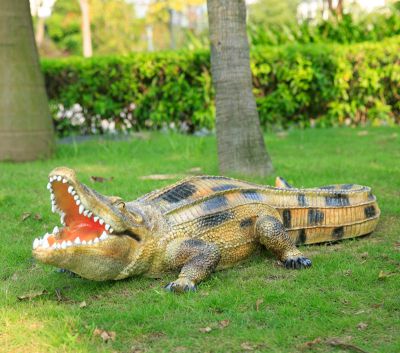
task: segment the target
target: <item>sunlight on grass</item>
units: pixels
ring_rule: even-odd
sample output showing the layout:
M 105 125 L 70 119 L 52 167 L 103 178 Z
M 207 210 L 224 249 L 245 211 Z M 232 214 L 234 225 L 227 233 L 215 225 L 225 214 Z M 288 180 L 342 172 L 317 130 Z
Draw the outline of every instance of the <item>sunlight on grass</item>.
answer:
M 329 345 L 329 339 L 338 338 L 370 352 L 390 353 L 400 351 L 398 336 L 400 325 L 398 293 L 400 288 L 399 236 L 400 232 L 400 168 L 399 129 L 366 129 L 367 134 L 358 135 L 360 129 L 339 129 L 290 131 L 284 136 L 268 134 L 266 140 L 277 174 L 266 178 L 253 178 L 254 183 L 273 184 L 275 175 L 281 175 L 296 186 L 312 187 L 334 183 L 356 183 L 372 186 L 383 214 L 376 232 L 366 237 L 336 243 L 302 247 L 302 251 L 313 259 L 313 267 L 306 271 L 289 271 L 279 266 L 266 250 L 256 254 L 250 261 L 217 273 L 200 285 L 198 292 L 179 296 L 164 292 L 163 286 L 175 276 L 167 273 L 163 279 L 133 278 L 116 282 L 93 282 L 56 272 L 54 268 L 35 263 L 31 254 L 32 240 L 59 223 L 59 217 L 51 213 L 49 197 L 46 187 L 48 172 L 57 166 L 68 166 L 76 169 L 80 180 L 105 195 L 118 195 L 130 201 L 145 193 L 169 184 L 175 180 L 140 180 L 141 176 L 159 174 L 190 175 L 192 167 L 204 174 L 218 174 L 217 167 L 215 137 L 151 134 L 149 140 L 113 141 L 102 140 L 59 146 L 54 159 L 21 164 L 4 163 L 0 165 L 0 226 L 3 245 L 0 252 L 0 352 L 221 352 L 294 352 L 303 349 L 306 342 L 316 341 L 307 348 L 310 352 L 342 351 Z M 115 341 L 105 342 L 93 333 L 96 328 L 116 333 Z M 24 301 L 17 300 L 17 296 L 45 290 L 46 294 Z M 90 176 L 115 177 L 112 181 L 93 183 Z

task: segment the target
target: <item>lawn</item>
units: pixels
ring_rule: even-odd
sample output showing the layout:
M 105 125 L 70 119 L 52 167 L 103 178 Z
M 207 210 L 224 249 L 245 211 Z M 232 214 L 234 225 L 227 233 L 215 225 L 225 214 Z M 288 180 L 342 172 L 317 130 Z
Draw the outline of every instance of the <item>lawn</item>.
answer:
M 35 263 L 31 255 L 32 240 L 59 225 L 59 217 L 51 213 L 49 195 L 46 189 L 48 172 L 54 167 L 64 165 L 76 169 L 80 180 L 104 194 L 121 196 L 128 200 L 177 180 L 143 180 L 138 177 L 154 174 L 187 174 L 200 169 L 203 174 L 217 174 L 215 138 L 160 134 L 143 134 L 129 141 L 102 140 L 59 145 L 55 156 L 51 160 L 20 164 L 0 163 L 0 234 L 2 243 L 0 254 L 0 352 L 295 352 L 303 350 L 311 352 L 336 352 L 355 351 L 356 347 L 366 352 L 400 352 L 400 218 L 400 129 L 338 129 L 291 131 L 287 133 L 266 135 L 266 141 L 278 175 L 284 176 L 293 185 L 308 187 L 337 183 L 357 183 L 371 186 L 378 198 L 382 215 L 377 231 L 369 236 L 337 243 L 301 247 L 302 251 L 314 261 L 310 270 L 292 271 L 282 268 L 266 251 L 256 255 L 246 263 L 214 274 L 199 286 L 198 292 L 176 295 L 164 291 L 163 286 L 175 277 L 171 274 L 159 279 L 133 278 L 116 282 L 93 282 L 58 272 L 54 268 Z M 113 177 L 112 181 L 92 183 L 90 176 Z M 273 184 L 274 175 L 264 180 L 253 178 L 256 183 Z M 105 330 L 111 338 L 106 343 L 98 334 Z M 19 300 L 18 296 L 30 295 L 43 293 L 28 300 Z

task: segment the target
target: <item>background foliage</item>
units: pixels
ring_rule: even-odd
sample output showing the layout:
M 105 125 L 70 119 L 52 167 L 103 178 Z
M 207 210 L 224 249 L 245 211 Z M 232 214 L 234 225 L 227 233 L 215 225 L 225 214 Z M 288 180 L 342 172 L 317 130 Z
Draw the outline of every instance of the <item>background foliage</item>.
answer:
M 119 130 L 125 131 L 143 128 L 160 128 L 165 127 L 192 132 L 197 129 L 214 127 L 214 108 L 208 50 L 137 54 L 126 56 L 98 57 L 92 59 L 72 58 L 43 60 L 42 65 L 57 131 L 61 135 L 67 135 L 72 132 L 91 133 Z M 317 43 L 305 45 L 293 44 L 279 47 L 257 46 L 251 53 L 254 90 L 263 126 L 287 127 L 295 124 L 299 126 L 332 126 L 365 124 L 378 125 L 391 125 L 400 122 L 400 37 L 394 37 L 379 43 L 362 43 L 347 45 Z

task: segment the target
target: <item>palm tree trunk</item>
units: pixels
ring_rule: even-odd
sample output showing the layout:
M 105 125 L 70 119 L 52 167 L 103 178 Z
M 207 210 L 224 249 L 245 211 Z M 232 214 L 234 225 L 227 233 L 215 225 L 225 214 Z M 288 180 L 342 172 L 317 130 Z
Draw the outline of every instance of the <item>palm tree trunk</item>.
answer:
M 0 21 L 2 25 L 0 29 L 0 154 L 0 160 L 25 161 L 47 156 L 51 153 L 53 146 L 53 131 L 43 79 L 40 69 L 33 31 L 33 27 L 28 0 L 1 0 L 0 11 Z
M 250 68 L 249 49 L 246 30 L 246 6 L 244 0 L 207 0 L 211 49 L 211 63 L 213 82 L 216 92 L 216 122 L 219 164 L 221 173 L 236 173 L 244 175 L 253 175 L 264 176 L 272 173 L 273 169 L 271 161 L 266 150 L 260 126 L 258 114 L 254 96 L 252 90 L 252 80 Z

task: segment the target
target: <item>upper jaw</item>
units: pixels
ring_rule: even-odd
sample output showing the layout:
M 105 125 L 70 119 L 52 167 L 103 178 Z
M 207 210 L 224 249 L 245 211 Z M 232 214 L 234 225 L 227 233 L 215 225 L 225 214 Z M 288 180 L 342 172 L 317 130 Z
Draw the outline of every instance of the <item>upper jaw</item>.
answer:
M 112 233 L 121 233 L 121 224 L 117 223 L 111 221 L 111 215 L 117 211 L 108 201 L 105 197 L 96 193 L 76 180 L 75 171 L 64 167 L 57 168 L 50 173 L 47 188 L 50 192 L 50 195 L 53 213 L 57 212 L 62 216 L 60 220 L 63 226 L 61 230 L 56 226 L 51 233 L 47 233 L 41 238 L 36 238 L 33 243 L 33 248 L 34 252 L 59 250 L 61 251 L 71 247 L 95 246 L 104 241 L 108 241 L 113 237 Z M 66 236 L 71 229 L 70 235 Z

